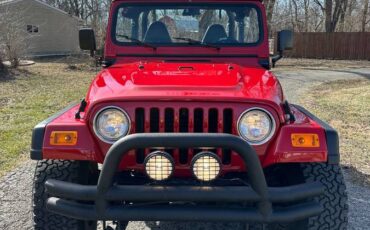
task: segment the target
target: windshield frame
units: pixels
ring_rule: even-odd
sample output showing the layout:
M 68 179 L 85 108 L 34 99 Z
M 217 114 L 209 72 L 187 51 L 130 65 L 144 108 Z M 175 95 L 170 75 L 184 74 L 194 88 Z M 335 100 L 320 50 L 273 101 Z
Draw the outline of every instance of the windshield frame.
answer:
M 250 2 L 244 3 L 227 2 L 221 3 L 199 2 L 165 2 L 157 3 L 129 2 L 125 2 L 120 4 L 114 9 L 113 14 L 110 35 L 112 41 L 114 45 L 121 46 L 138 47 L 142 46 L 133 42 L 122 42 L 117 40 L 117 27 L 118 15 L 119 11 L 122 7 L 129 6 L 136 6 L 140 7 L 145 6 L 171 6 L 176 7 L 184 5 L 195 6 L 205 6 L 209 5 L 213 7 L 221 6 L 234 6 L 249 7 L 255 9 L 257 13 L 258 17 L 259 38 L 257 42 L 251 43 L 229 43 L 214 43 L 221 48 L 231 47 L 256 47 L 262 44 L 265 36 L 264 27 L 264 21 L 261 9 L 258 5 Z M 202 47 L 207 48 L 206 46 L 195 44 L 190 44 L 186 42 L 176 42 L 172 43 L 149 43 L 159 48 L 162 47 Z

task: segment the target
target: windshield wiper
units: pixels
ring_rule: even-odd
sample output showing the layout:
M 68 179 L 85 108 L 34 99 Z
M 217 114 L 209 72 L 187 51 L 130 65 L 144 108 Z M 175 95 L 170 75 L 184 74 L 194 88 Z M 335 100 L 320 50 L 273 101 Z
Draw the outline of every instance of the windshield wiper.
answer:
M 176 40 L 186 41 L 189 43 L 187 44 L 196 45 L 200 45 L 205 47 L 214 48 L 218 50 L 222 49 L 220 48 L 222 47 L 214 45 L 206 43 L 205 43 L 201 41 L 189 38 L 177 37 L 172 38 Z
M 157 49 L 157 47 L 152 45 L 139 40 L 135 38 L 133 38 L 129 36 L 125 35 L 117 34 L 116 36 L 127 39 L 128 40 L 135 42 L 137 44 L 147 47 L 151 48 L 155 50 Z

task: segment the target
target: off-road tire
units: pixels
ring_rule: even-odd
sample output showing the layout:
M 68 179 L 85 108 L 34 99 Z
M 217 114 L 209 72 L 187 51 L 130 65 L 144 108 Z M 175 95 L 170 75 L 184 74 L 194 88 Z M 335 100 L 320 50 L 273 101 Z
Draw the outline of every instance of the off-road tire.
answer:
M 324 194 L 314 199 L 323 207 L 323 211 L 317 216 L 305 220 L 287 224 L 275 224 L 263 225 L 261 224 L 251 225 L 246 229 L 253 230 L 260 230 L 264 229 L 269 230 L 343 230 L 347 229 L 348 223 L 348 211 L 347 194 L 343 176 L 339 165 L 331 165 L 324 163 L 308 163 L 300 165 L 294 164 L 289 164 L 273 167 L 268 174 L 273 176 L 267 178 L 269 186 L 286 186 L 308 182 L 312 182 L 319 181 L 325 188 Z
M 88 166 L 87 162 L 52 160 L 44 160 L 38 162 L 35 171 L 33 193 L 33 212 L 34 230 L 85 230 L 96 229 L 96 223 L 81 221 L 52 213 L 46 210 L 46 201 L 49 196 L 45 191 L 44 184 L 47 179 L 54 179 L 76 183 L 87 184 L 88 178 L 94 177 L 89 172 Z
M 308 230 L 326 230 L 328 229 L 343 230 L 347 229 L 348 225 L 348 199 L 343 175 L 341 169 L 339 165 L 330 165 L 323 163 L 316 163 L 314 164 L 302 164 L 302 169 L 306 182 L 310 182 L 317 181 L 321 182 L 325 189 L 325 193 L 321 196 L 315 199 L 323 206 L 323 211 L 317 216 L 309 219 L 308 224 Z

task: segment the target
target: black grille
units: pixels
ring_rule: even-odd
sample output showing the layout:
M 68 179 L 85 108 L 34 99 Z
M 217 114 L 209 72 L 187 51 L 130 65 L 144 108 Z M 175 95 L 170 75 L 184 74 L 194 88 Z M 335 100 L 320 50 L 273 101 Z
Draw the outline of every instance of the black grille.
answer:
M 205 132 L 212 133 L 233 133 L 233 109 L 226 109 L 220 110 L 216 108 L 211 108 L 206 110 L 202 108 L 191 109 L 185 108 L 176 109 L 170 108 L 166 108 L 162 110 L 158 108 L 150 108 L 147 112 L 142 108 L 135 109 L 135 133 L 142 133 L 147 132 L 156 133 L 160 132 L 171 133 L 175 132 L 186 133 L 190 132 L 199 133 Z M 180 164 L 189 164 L 189 155 L 191 151 L 194 155 L 203 150 L 199 149 L 195 149 L 192 151 L 189 149 L 178 149 L 178 159 Z M 222 149 L 222 158 L 223 164 L 230 164 L 231 160 L 231 150 L 227 149 Z M 136 149 L 136 160 L 138 164 L 142 164 L 144 162 L 145 154 L 145 149 Z M 174 155 L 175 150 L 171 149 L 164 150 L 172 155 Z M 146 121 L 148 125 L 148 129 L 145 129 Z M 154 152 L 154 149 L 149 150 Z M 217 151 L 214 149 L 210 151 Z M 206 130 L 205 127 L 209 127 Z

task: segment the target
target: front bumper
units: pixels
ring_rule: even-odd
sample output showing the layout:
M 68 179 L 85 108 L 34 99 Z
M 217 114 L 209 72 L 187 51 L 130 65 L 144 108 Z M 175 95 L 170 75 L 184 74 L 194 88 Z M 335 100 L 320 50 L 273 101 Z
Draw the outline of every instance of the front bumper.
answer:
M 97 186 L 80 185 L 54 180 L 48 180 L 45 185 L 47 191 L 52 197 L 47 200 L 47 209 L 54 213 L 77 219 L 88 220 L 157 221 L 237 221 L 270 223 L 275 222 L 288 222 L 300 220 L 319 214 L 322 210 L 319 204 L 313 201 L 307 201 L 323 193 L 324 189 L 320 183 L 310 183 L 292 186 L 275 188 L 268 187 L 260 162 L 256 153 L 250 145 L 240 138 L 229 134 L 191 134 L 136 134 L 127 136 L 116 142 L 109 150 L 103 165 Z M 226 186 L 222 187 L 204 186 L 139 186 L 117 185 L 113 184 L 113 179 L 122 157 L 130 150 L 141 148 L 155 148 L 155 147 L 178 148 L 194 148 L 207 147 L 232 149 L 241 156 L 248 170 L 248 178 L 251 186 Z M 153 203 L 169 203 L 165 205 L 153 205 Z M 239 204 L 249 204 L 244 207 Z M 192 203 L 192 205 L 187 205 L 183 203 Z M 200 205 L 205 203 L 214 205 Z

